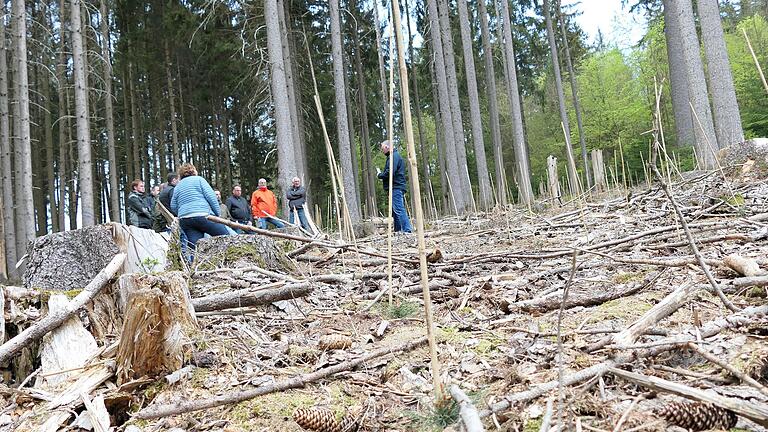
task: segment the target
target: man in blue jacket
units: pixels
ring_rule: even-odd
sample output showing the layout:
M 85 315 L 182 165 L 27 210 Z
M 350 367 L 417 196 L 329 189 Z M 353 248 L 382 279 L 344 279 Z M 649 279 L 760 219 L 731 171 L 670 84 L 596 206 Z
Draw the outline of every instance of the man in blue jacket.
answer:
M 395 148 L 393 148 L 388 140 L 381 143 L 381 151 L 386 156 L 385 169 L 378 173 L 378 178 L 382 180 L 385 192 L 389 190 L 390 160 L 389 152 L 393 152 L 392 157 L 393 162 L 392 175 L 392 213 L 394 228 L 396 232 L 400 231 L 409 233 L 412 232 L 412 227 L 407 213 L 405 207 L 404 195 L 406 190 L 406 167 L 404 161 Z

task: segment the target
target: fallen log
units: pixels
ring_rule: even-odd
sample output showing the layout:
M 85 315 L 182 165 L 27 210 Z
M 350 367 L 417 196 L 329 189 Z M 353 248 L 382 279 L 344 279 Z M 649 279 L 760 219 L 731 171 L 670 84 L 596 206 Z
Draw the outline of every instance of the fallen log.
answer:
M 126 257 L 126 254 L 117 254 L 105 268 L 100 272 L 96 276 L 65 308 L 54 313 L 50 313 L 36 323 L 5 343 L 0 348 L 0 364 L 4 363 L 10 359 L 16 354 L 25 346 L 31 342 L 39 339 L 52 330 L 61 325 L 64 321 L 86 305 L 90 301 L 103 289 L 121 267 Z
M 465 428 L 466 432 L 484 432 L 485 430 L 477 410 L 468 397 L 457 385 L 452 385 L 449 390 L 450 394 L 459 406 L 459 413 Z
M 653 390 L 671 393 L 690 399 L 703 402 L 711 403 L 722 408 L 732 411 L 737 414 L 753 421 L 763 426 L 768 426 L 768 408 L 745 400 L 721 396 L 713 392 L 709 392 L 682 384 L 666 380 L 658 377 L 648 376 L 611 367 L 608 372 L 623 379 Z
M 257 289 L 248 288 L 236 291 L 221 293 L 193 299 L 192 302 L 195 312 L 207 312 L 240 307 L 244 307 L 268 304 L 276 301 L 285 300 L 307 296 L 313 289 L 312 285 L 307 282 L 284 285 L 283 281 L 276 284 L 271 284 L 265 289 Z
M 126 308 L 125 317 L 116 357 L 116 371 L 119 384 L 145 376 L 152 377 L 169 373 L 181 368 L 187 355 L 191 355 L 188 336 L 197 326 L 185 277 L 181 272 L 172 272 L 162 275 L 152 275 L 138 274 L 128 275 L 133 285 Z
M 146 407 L 133 416 L 139 419 L 155 419 L 170 416 L 237 403 L 263 395 L 286 390 L 303 387 L 308 384 L 341 372 L 353 369 L 373 359 L 389 354 L 411 350 L 427 343 L 427 337 L 421 337 L 410 342 L 392 347 L 381 348 L 356 359 L 341 363 L 310 373 L 300 375 L 277 383 L 265 385 L 249 390 L 179 403 Z
M 564 304 L 565 309 L 581 306 L 587 307 L 597 305 L 613 300 L 634 294 L 652 285 L 660 276 L 662 272 L 648 272 L 642 280 L 625 284 L 612 290 L 598 291 L 591 290 L 584 293 L 571 292 L 569 297 Z M 519 302 L 515 304 L 510 305 L 510 310 L 521 310 L 525 312 L 546 312 L 552 310 L 559 309 L 562 302 L 562 290 L 547 296 Z

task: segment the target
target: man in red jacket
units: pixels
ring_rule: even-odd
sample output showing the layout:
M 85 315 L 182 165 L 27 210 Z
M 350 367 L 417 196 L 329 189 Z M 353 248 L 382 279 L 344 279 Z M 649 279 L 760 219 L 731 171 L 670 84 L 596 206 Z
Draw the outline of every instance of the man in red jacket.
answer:
M 253 192 L 251 199 L 251 208 L 254 219 L 258 221 L 258 227 L 262 229 L 267 229 L 267 222 L 277 228 L 283 228 L 284 224 L 279 220 L 274 217 L 277 212 L 277 200 L 273 192 L 269 190 L 265 179 L 261 178 L 258 182 L 258 189 Z

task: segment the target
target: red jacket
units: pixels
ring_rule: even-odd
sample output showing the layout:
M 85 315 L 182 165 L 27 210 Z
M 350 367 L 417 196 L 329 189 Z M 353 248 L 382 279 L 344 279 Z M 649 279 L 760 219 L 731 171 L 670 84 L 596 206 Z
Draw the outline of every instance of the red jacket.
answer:
M 252 193 L 251 204 L 252 214 L 254 218 L 261 218 L 271 216 L 276 216 L 277 212 L 277 201 L 273 192 L 268 189 L 262 190 L 263 189 L 258 189 Z

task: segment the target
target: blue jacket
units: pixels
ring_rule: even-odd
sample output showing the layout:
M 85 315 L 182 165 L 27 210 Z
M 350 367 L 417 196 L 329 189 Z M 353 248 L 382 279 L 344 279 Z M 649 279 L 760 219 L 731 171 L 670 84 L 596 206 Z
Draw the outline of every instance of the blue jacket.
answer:
M 213 215 L 220 216 L 220 208 L 217 197 L 211 187 L 204 178 L 197 176 L 190 176 L 184 178 L 175 186 L 171 200 L 171 211 L 181 218 L 188 217 Z
M 406 169 L 404 161 L 397 151 L 393 149 L 393 162 L 394 166 L 393 175 L 393 180 L 394 189 L 406 191 Z M 390 167 L 389 165 L 390 159 L 387 153 L 384 171 L 378 174 L 378 178 L 382 179 L 384 190 L 389 190 L 389 173 Z

